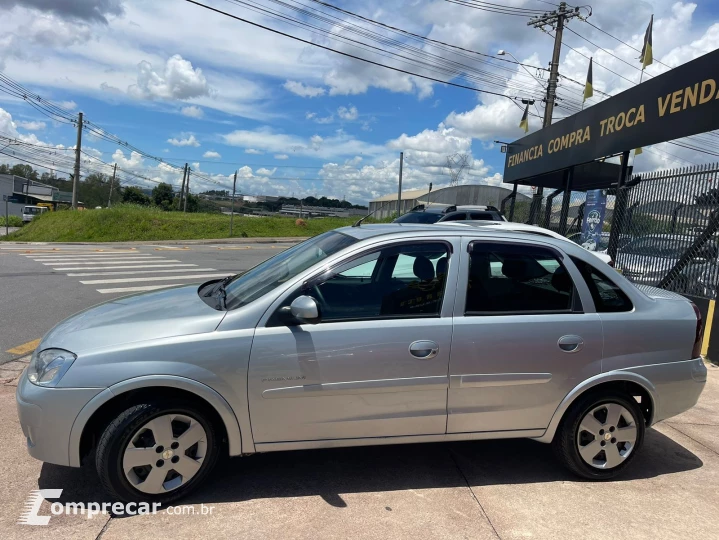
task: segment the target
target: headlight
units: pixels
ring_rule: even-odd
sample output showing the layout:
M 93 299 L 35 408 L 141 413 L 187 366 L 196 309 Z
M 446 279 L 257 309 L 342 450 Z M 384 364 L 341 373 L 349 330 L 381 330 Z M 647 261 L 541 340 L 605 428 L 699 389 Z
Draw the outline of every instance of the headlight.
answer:
M 55 387 L 62 377 L 76 359 L 76 355 L 68 351 L 57 349 L 46 349 L 39 353 L 34 353 L 28 368 L 27 374 L 29 381 L 37 385 L 51 387 Z

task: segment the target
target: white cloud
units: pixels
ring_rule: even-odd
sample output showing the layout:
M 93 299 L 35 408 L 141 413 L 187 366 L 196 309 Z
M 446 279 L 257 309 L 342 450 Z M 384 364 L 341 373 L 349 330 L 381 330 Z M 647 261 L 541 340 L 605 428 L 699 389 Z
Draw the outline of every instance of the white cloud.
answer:
M 384 146 L 368 143 L 354 138 L 341 131 L 330 137 L 325 137 L 315 134 L 309 138 L 277 132 L 269 127 L 264 127 L 254 130 L 239 130 L 223 135 L 224 141 L 228 145 L 258 149 L 263 152 L 272 153 L 287 153 L 291 151 L 294 155 L 324 159 L 357 155 L 372 156 L 386 155 L 387 151 Z
M 310 86 L 297 81 L 288 80 L 282 85 L 286 90 L 301 97 L 312 98 L 324 95 L 326 92 L 325 88 Z
M 167 60 L 161 72 L 155 71 L 151 63 L 145 60 L 138 64 L 137 84 L 128 86 L 128 92 L 131 96 L 146 99 L 186 100 L 210 95 L 211 90 L 200 68 L 194 69 L 190 61 L 183 59 L 179 54 L 175 54 Z
M 355 121 L 358 117 L 358 112 L 357 108 L 353 106 L 347 107 L 342 106 L 337 109 L 337 113 L 339 117 L 343 120 L 348 121 Z
M 122 0 L 14 0 L 3 0 L 0 5 L 11 8 L 17 5 L 21 5 L 41 11 L 48 11 L 58 15 L 58 16 L 95 22 L 108 23 L 107 15 L 121 16 L 124 12 L 122 4 Z
M 221 158 L 221 156 L 218 152 L 214 151 L 209 151 L 208 149 L 203 155 L 204 158 L 213 158 L 217 159 Z
M 117 163 L 119 168 L 124 169 L 128 169 L 137 168 L 143 165 L 144 160 L 141 154 L 137 153 L 139 152 L 132 151 L 129 158 L 126 158 L 124 153 L 121 149 L 117 149 L 112 156 L 113 161 Z
M 280 160 L 285 160 L 289 159 L 289 156 L 286 154 L 275 154 L 274 157 L 275 159 Z
M 46 129 L 47 126 L 45 122 L 41 121 L 17 121 L 16 123 L 18 127 L 22 128 L 29 131 L 37 131 Z
M 199 107 L 193 105 L 189 106 L 181 107 L 181 113 L 185 116 L 198 119 L 203 118 L 204 114 L 203 110 Z
M 70 111 L 74 111 L 77 107 L 77 103 L 75 101 L 69 100 L 65 100 L 67 101 L 61 101 L 57 104 L 61 107 Z
M 253 148 L 246 148 L 244 153 L 256 155 L 260 155 L 264 153 L 264 152 L 261 151 Z
M 173 146 L 182 147 L 190 146 L 195 147 L 199 147 L 200 143 L 193 134 L 188 135 L 190 136 L 185 136 L 185 138 L 171 138 L 166 141 Z
M 276 172 L 277 168 L 274 168 L 270 169 L 262 167 L 256 170 L 256 174 L 263 176 L 271 176 Z

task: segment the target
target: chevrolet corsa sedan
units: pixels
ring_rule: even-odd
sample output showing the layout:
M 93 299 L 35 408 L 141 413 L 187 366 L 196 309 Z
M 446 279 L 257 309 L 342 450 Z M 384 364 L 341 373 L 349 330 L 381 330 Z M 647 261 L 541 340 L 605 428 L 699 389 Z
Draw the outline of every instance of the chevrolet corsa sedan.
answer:
M 19 419 L 32 457 L 68 467 L 93 462 L 103 486 L 118 500 L 168 503 L 198 487 L 223 453 L 236 456 L 262 452 L 347 446 L 523 437 L 553 444 L 559 459 L 576 474 L 587 479 L 608 479 L 623 471 L 641 450 L 646 427 L 693 407 L 705 384 L 707 370 L 700 357 L 702 323 L 697 307 L 679 295 L 649 287 L 637 288 L 586 250 L 566 241 L 529 233 L 454 226 L 392 224 L 342 228 L 307 240 L 240 275 L 222 280 L 117 299 L 81 312 L 58 325 L 43 338 L 17 388 Z

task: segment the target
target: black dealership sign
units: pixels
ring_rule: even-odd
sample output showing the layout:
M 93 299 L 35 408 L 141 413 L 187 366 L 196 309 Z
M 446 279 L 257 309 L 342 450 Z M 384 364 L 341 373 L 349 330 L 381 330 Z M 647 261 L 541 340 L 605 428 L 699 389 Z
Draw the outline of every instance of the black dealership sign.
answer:
M 708 131 L 719 128 L 719 51 L 713 51 L 621 93 L 510 144 L 506 155 L 504 179 L 507 183 L 580 164 L 631 149 Z

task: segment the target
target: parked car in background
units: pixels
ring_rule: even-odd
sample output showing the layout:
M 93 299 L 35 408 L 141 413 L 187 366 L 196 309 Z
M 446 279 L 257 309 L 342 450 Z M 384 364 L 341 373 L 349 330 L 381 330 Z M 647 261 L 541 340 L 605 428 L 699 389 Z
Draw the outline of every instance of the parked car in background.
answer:
M 625 276 L 635 283 L 656 285 L 671 271 L 682 256 L 693 244 L 698 237 L 694 235 L 664 234 L 652 234 L 636 238 L 625 245 L 617 255 L 617 265 Z M 670 289 L 683 294 L 715 297 L 719 280 L 719 239 L 712 238 L 694 254 L 690 262 L 674 280 Z
M 32 221 L 35 217 L 43 213 L 48 211 L 48 208 L 44 206 L 24 206 L 22 213 L 22 221 L 25 223 Z
M 550 237 L 564 241 L 570 241 L 577 243 L 571 239 L 563 236 L 549 229 L 537 226 L 519 223 L 504 221 L 501 222 L 497 221 L 486 222 L 482 221 L 458 221 L 453 223 L 475 226 L 491 226 L 493 230 L 502 231 L 524 232 L 544 236 Z M 588 250 L 596 256 L 601 261 L 611 266 L 615 266 L 611 258 L 607 253 L 606 249 L 603 251 L 594 251 Z
M 458 206 L 454 205 L 429 204 L 415 206 L 410 211 L 394 220 L 393 223 L 416 223 L 427 224 L 451 221 L 469 220 L 492 221 L 507 221 L 496 208 L 491 206 L 462 205 Z

